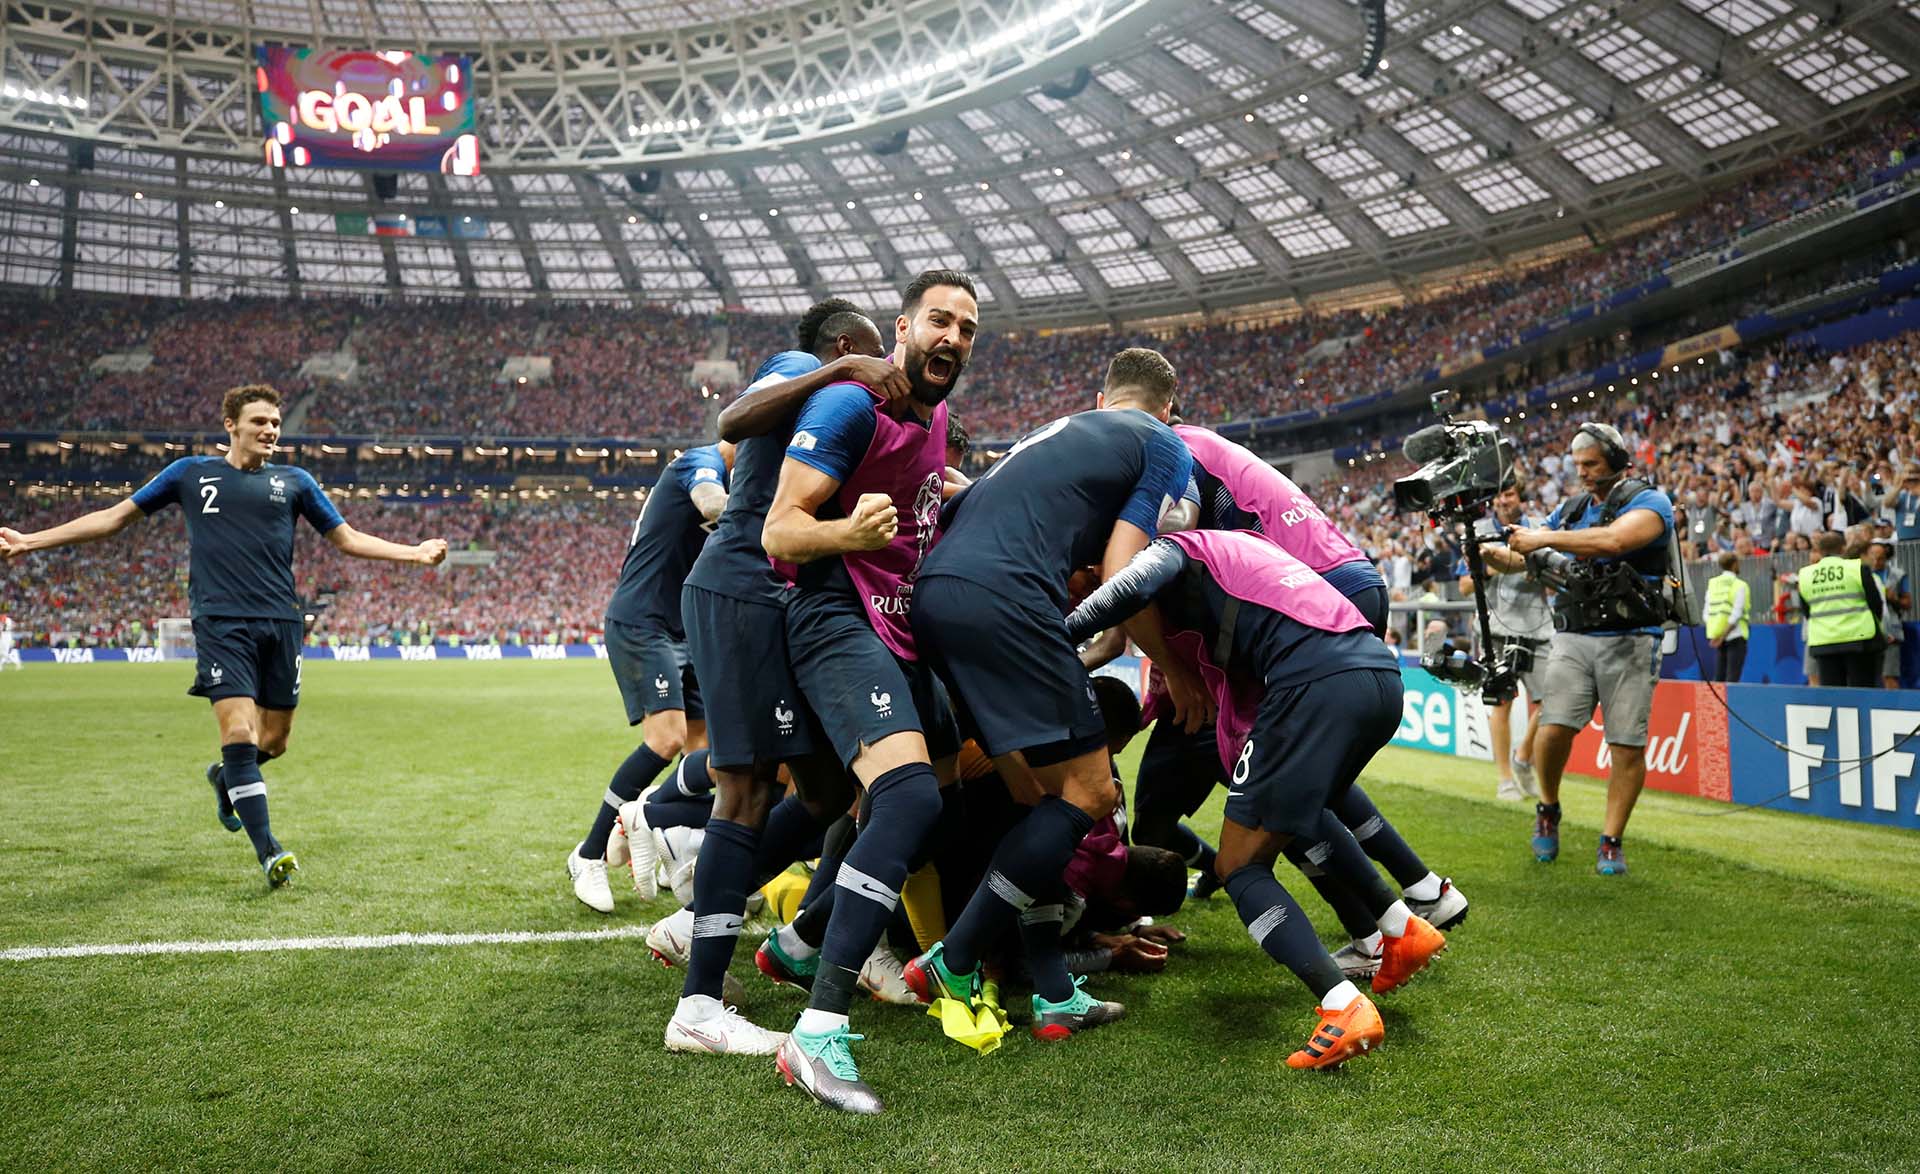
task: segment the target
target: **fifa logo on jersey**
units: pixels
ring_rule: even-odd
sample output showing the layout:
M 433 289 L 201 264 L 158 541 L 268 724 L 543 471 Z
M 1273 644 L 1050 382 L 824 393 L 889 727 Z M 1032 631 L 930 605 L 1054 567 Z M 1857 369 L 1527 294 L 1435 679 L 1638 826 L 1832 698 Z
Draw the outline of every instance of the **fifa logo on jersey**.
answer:
M 891 696 L 890 692 L 881 692 L 876 689 L 870 692 L 870 701 L 876 709 L 878 716 L 883 717 L 888 717 L 892 716 Z
M 773 715 L 778 726 L 779 734 L 791 734 L 794 729 L 794 712 L 791 708 L 787 708 L 783 698 L 774 708 Z
M 653 683 L 660 697 L 665 697 L 669 694 L 670 688 L 669 680 L 663 675 L 658 675 L 654 678 Z

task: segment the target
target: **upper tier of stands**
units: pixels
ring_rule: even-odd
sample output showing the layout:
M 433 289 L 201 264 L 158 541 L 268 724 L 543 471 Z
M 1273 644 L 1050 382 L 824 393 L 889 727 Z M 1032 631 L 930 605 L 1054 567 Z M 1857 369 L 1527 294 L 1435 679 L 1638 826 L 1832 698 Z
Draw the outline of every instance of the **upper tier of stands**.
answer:
M 271 381 L 301 406 L 301 435 L 597 437 L 700 437 L 708 428 L 707 404 L 689 378 L 722 336 L 715 322 L 654 309 L 608 306 L 252 300 L 230 302 L 0 297 L 0 430 L 218 430 L 217 394 L 238 382 Z M 1206 326 L 1152 336 L 1119 332 L 1005 333 L 988 321 L 954 404 L 976 436 L 1005 438 L 1088 402 L 1112 353 L 1125 345 L 1154 345 L 1181 370 L 1186 418 L 1210 424 L 1328 406 L 1381 392 L 1514 339 L 1525 329 L 1641 282 L 1678 262 L 1724 248 L 1742 233 L 1813 208 L 1867 179 L 1916 136 L 1920 112 L 1906 110 L 1879 125 L 1773 166 L 1652 227 L 1524 272 L 1499 271 L 1394 308 L 1311 315 L 1262 326 Z M 749 372 L 766 353 L 793 345 L 789 322 L 737 317 L 725 324 L 726 353 Z M 357 375 L 344 384 L 298 374 L 307 359 L 344 348 L 358 360 Z M 551 357 L 552 381 L 498 382 L 502 363 L 519 354 Z M 135 373 L 90 370 L 103 354 L 150 353 L 152 364 Z M 894 307 L 870 307 L 885 329 Z

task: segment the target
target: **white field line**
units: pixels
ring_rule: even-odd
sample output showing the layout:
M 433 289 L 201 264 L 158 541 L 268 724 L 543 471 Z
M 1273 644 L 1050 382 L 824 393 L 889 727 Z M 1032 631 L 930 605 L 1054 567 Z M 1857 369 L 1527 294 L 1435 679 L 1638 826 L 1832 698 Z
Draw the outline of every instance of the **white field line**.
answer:
M 516 931 L 481 933 L 399 933 L 395 934 L 199 941 L 189 941 L 18 947 L 0 950 L 0 962 L 22 962 L 72 958 L 196 954 L 228 954 L 293 951 L 382 949 L 401 947 L 448 947 L 553 942 L 616 940 L 644 937 L 648 926 L 625 926 L 593 931 Z

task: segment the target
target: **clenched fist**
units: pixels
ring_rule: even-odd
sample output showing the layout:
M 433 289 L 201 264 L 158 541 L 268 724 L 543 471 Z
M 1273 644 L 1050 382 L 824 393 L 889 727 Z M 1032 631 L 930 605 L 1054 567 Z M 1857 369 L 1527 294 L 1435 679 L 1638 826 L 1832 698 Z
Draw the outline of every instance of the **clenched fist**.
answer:
M 897 535 L 898 519 L 896 508 L 888 494 L 867 493 L 860 496 L 849 519 L 849 540 L 854 550 L 877 550 L 887 545 Z
M 419 543 L 415 548 L 420 562 L 428 566 L 436 566 L 444 561 L 448 553 L 448 543 L 443 539 L 431 539 Z

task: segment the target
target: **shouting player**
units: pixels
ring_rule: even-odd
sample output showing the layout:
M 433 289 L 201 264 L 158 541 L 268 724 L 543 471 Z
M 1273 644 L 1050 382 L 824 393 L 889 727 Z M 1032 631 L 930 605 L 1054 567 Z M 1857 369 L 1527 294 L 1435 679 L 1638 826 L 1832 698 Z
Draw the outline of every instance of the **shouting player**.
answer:
M 689 649 L 705 702 L 709 743 L 708 769 L 716 796 L 693 875 L 693 928 L 682 995 L 665 1033 L 669 1050 L 770 1055 L 785 1037 L 756 1026 L 721 1002 L 723 979 L 744 920 L 747 895 L 793 861 L 850 805 L 852 793 L 837 765 L 819 755 L 809 714 L 788 665 L 786 626 L 787 583 L 769 564 L 761 535 L 798 410 L 808 397 L 825 386 L 848 380 L 876 389 L 891 402 L 908 393 L 906 374 L 885 361 L 876 325 L 843 298 L 811 306 L 798 325 L 799 350 L 779 353 L 763 363 L 749 389 L 720 415 L 720 435 L 737 446 L 728 502 L 716 529 L 693 564 L 682 593 L 682 612 Z M 776 802 L 778 767 L 786 762 L 801 792 Z
M 607 845 L 623 806 L 632 803 L 676 755 L 705 744 L 704 708 L 687 651 L 679 598 L 690 567 L 725 507 L 735 447 L 725 441 L 687 450 L 670 462 L 647 497 L 633 528 L 619 579 L 605 615 L 608 659 L 622 696 L 630 725 L 641 725 L 642 742 L 614 772 L 586 838 L 566 859 L 575 897 L 599 912 L 612 913 L 613 901 L 607 878 Z M 627 838 L 635 886 L 643 898 L 655 896 L 654 844 L 645 827 L 636 826 Z
M 941 779 L 949 780 L 959 741 L 945 693 L 917 655 L 910 621 L 916 579 L 936 537 L 949 436 L 946 400 L 966 366 L 976 333 L 978 308 L 971 278 L 955 270 L 924 271 L 907 287 L 895 325 L 894 360 L 913 385 L 908 399 L 892 406 L 857 383 L 836 384 L 811 396 L 798 417 L 763 533 L 769 556 L 799 566 L 787 613 L 787 642 L 795 678 L 836 752 L 865 790 L 866 818 L 858 836 L 838 866 L 824 938 L 818 949 L 776 933 L 762 946 L 762 967 L 810 986 L 809 1004 L 778 1053 L 778 1070 L 819 1102 L 854 1112 L 878 1113 L 883 1103 L 858 1076 L 849 1045 L 848 1014 L 862 966 L 883 937 L 914 859 L 942 811 Z
M 198 664 L 190 694 L 210 700 L 219 730 L 221 761 L 207 771 L 218 797 L 218 818 L 231 831 L 246 830 L 271 887 L 286 885 L 299 865 L 271 831 L 261 764 L 285 753 L 300 690 L 303 616 L 293 581 L 295 519 L 302 516 L 339 551 L 354 557 L 435 565 L 446 558 L 447 542 L 436 538 L 408 546 L 359 533 L 346 523 L 312 477 L 300 468 L 270 463 L 281 431 L 280 394 L 266 385 L 247 385 L 225 392 L 221 410 L 230 445 L 225 456 L 181 457 L 123 502 L 31 535 L 0 527 L 0 556 L 13 558 L 31 551 L 96 540 L 115 534 L 135 520 L 177 503 L 185 512 L 189 539 L 191 616 Z
M 906 979 L 922 999 L 972 997 L 979 985 L 978 965 L 985 951 L 1018 922 L 1034 978 L 1033 1034 L 1055 1039 L 1118 1018 L 1125 1009 L 1087 996 L 1069 976 L 1059 942 L 1065 892 L 1060 876 L 1083 836 L 1117 804 L 1105 727 L 1086 671 L 1062 628 L 1072 571 L 1096 562 L 1112 574 L 1148 544 L 1190 480 L 1192 457 L 1166 425 L 1175 389 L 1174 371 L 1163 355 L 1132 347 L 1111 361 L 1098 409 L 1058 419 L 1023 438 L 1001 461 L 949 503 L 950 526 L 922 569 L 912 618 L 917 648 L 950 686 L 964 721 L 1005 772 L 1031 773 L 1045 795 L 999 844 L 983 882 L 941 942 L 906 966 Z M 1208 718 L 1209 697 L 1195 672 L 1170 664 L 1168 682 L 1179 716 L 1195 729 Z M 1155 616 L 1144 612 L 1128 623 L 1143 629 Z

